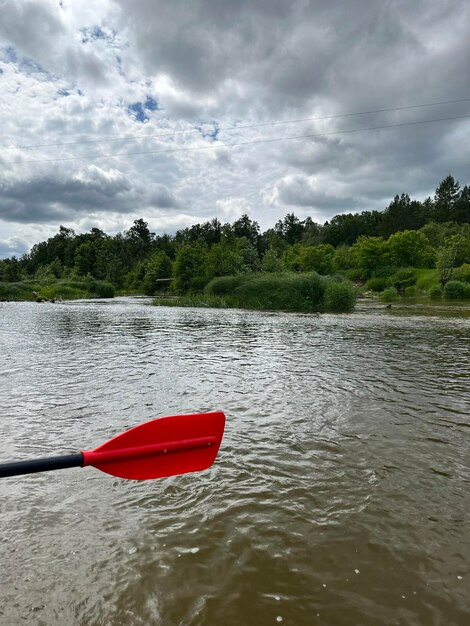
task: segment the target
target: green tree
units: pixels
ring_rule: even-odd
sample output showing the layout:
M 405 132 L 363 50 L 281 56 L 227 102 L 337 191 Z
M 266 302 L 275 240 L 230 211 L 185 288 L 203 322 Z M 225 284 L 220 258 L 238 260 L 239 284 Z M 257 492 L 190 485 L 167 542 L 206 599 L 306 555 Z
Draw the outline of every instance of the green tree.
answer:
M 383 213 L 381 229 L 381 233 L 384 237 L 388 237 L 397 231 L 410 230 L 415 230 L 421 228 L 426 222 L 425 210 L 420 202 L 411 199 L 407 193 L 400 196 L 396 195 L 394 199 Z
M 470 223 L 470 187 L 466 186 L 462 189 L 459 197 L 454 202 L 450 211 L 450 219 L 455 222 L 461 224 L 466 223 Z
M 78 239 L 75 235 L 74 231 L 61 225 L 57 234 L 45 241 L 34 245 L 29 254 L 26 256 L 23 264 L 30 275 L 34 275 L 41 266 L 45 266 L 55 261 L 56 257 L 59 260 L 63 268 L 73 266 L 74 262 L 74 257 Z
M 133 258 L 137 260 L 141 260 L 150 253 L 152 242 L 155 234 L 150 232 L 147 222 L 146 222 L 141 218 L 134 221 L 133 225 L 125 234 L 126 239 L 130 248 L 130 252 Z
M 257 272 L 260 268 L 260 259 L 257 248 L 252 242 L 244 236 L 240 237 L 237 237 L 233 243 L 234 249 L 243 259 L 243 271 L 250 271 Z
M 110 282 L 115 285 L 119 287 L 123 286 L 126 271 L 122 261 L 118 255 L 113 255 L 108 258 L 106 269 L 105 280 Z
M 398 267 L 406 267 L 410 266 L 419 267 L 431 267 L 434 263 L 434 256 L 433 251 L 426 236 L 420 231 L 405 230 L 401 232 L 397 232 L 390 236 L 386 244 L 386 249 L 388 250 L 392 264 Z
M 57 278 L 61 278 L 63 271 L 62 265 L 59 259 L 57 257 L 53 262 L 49 264 L 49 268 L 51 273 Z
M 207 258 L 208 254 L 207 248 L 203 243 L 195 242 L 197 243 L 184 245 L 178 250 L 175 261 L 173 265 L 173 275 L 175 279 L 173 287 L 177 293 L 181 294 L 201 291 L 207 282 L 206 273 Z
M 278 257 L 282 257 L 283 252 L 287 249 L 289 244 L 286 242 L 282 235 L 279 234 L 275 229 L 271 228 L 266 231 L 261 235 L 260 242 L 260 248 L 262 255 L 266 250 L 270 249 L 274 250 Z
M 467 262 L 470 262 L 470 232 L 466 237 L 463 231 L 462 234 L 455 235 L 447 237 L 443 245 L 437 250 L 436 257 L 436 266 L 439 272 L 439 281 L 443 287 L 452 277 L 455 268 Z
M 301 271 L 311 271 L 313 270 L 320 274 L 326 275 L 332 273 L 333 269 L 334 248 L 329 244 L 322 244 L 315 246 L 307 246 L 301 249 L 299 257 Z
M 89 274 L 94 276 L 94 267 L 96 259 L 96 250 L 92 241 L 86 241 L 78 246 L 75 252 L 75 267 L 78 274 L 82 276 L 85 276 Z
M 268 273 L 275 273 L 281 271 L 281 260 L 275 249 L 269 248 L 264 255 L 262 260 L 261 267 L 262 271 Z
M 233 235 L 237 238 L 241 238 L 243 237 L 247 239 L 255 249 L 258 249 L 260 236 L 260 231 L 259 224 L 255 221 L 251 220 L 245 213 L 237 220 L 233 222 L 231 228 Z
M 281 266 L 283 270 L 289 271 L 298 272 L 302 271 L 301 258 L 301 254 L 304 247 L 300 243 L 296 243 L 286 249 L 282 255 L 281 260 Z
M 154 240 L 154 246 L 156 250 L 164 251 L 173 261 L 176 255 L 176 251 L 175 238 L 167 234 L 157 235 Z
M 172 266 L 172 262 L 168 255 L 163 251 L 157 251 L 144 263 L 144 275 L 142 283 L 142 288 L 147 295 L 151 295 L 160 290 L 166 290 L 170 285 L 170 281 L 167 282 L 162 280 L 171 278 Z
M 335 272 L 348 269 L 352 266 L 352 261 L 349 247 L 345 245 L 340 245 L 335 249 L 333 257 L 333 271 Z
M 274 228 L 275 232 L 290 245 L 293 245 L 301 241 L 303 236 L 305 227 L 304 222 L 301 221 L 292 213 L 286 215 L 284 219 L 277 222 Z
M 420 230 L 427 238 L 429 241 L 431 246 L 436 249 L 444 245 L 445 239 L 449 236 L 456 233 L 458 227 L 450 222 L 440 223 L 433 221 L 424 225 Z
M 390 261 L 385 242 L 382 237 L 376 237 L 360 236 L 355 244 L 350 249 L 352 259 L 354 266 L 362 270 L 366 276 L 370 276 L 378 271 L 383 269 L 389 265 Z
M 222 241 L 213 245 L 207 254 L 205 272 L 208 279 L 209 280 L 215 277 L 230 275 L 235 275 L 243 272 L 245 268 L 243 256 L 236 250 L 235 246 L 231 245 L 226 241 Z
M 326 222 L 322 231 L 322 237 L 323 241 L 336 247 L 343 244 L 348 245 L 352 245 L 361 236 L 378 236 L 380 233 L 383 214 L 377 211 L 365 211 L 359 214 L 341 214 L 332 218 L 330 222 Z
M 174 240 L 175 244 L 180 247 L 183 245 L 199 242 L 204 244 L 209 247 L 215 243 L 219 243 L 225 231 L 226 234 L 226 226 L 222 226 L 219 220 L 216 218 L 211 221 L 206 222 L 202 224 L 197 223 L 188 228 L 177 231 Z
M 312 246 L 320 244 L 322 240 L 322 232 L 323 228 L 320 224 L 316 223 L 308 216 L 304 222 L 304 231 L 302 237 L 302 243 L 309 246 Z
M 436 188 L 434 200 L 435 212 L 435 217 L 436 221 L 441 222 L 451 221 L 454 208 L 460 197 L 460 184 L 449 174 Z
M 76 236 L 74 230 L 61 225 L 59 228 L 59 233 L 47 241 L 48 245 L 49 255 L 48 263 L 53 262 L 57 257 L 63 266 L 70 266 L 73 264 L 75 249 L 75 242 Z
M 4 259 L 0 261 L 0 281 L 11 282 L 19 282 L 22 278 L 22 272 L 21 265 L 17 258 L 14 256 L 9 259 Z

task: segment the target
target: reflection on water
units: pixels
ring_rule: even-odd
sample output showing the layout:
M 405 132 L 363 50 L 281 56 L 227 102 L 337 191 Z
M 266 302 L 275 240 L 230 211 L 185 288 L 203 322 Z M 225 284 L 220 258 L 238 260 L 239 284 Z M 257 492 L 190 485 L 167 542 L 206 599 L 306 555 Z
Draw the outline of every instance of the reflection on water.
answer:
M 227 428 L 217 463 L 207 472 L 140 483 L 112 479 L 94 470 L 75 469 L 3 480 L 0 484 L 0 624 L 257 624 L 323 624 L 327 625 L 426 624 L 470 624 L 470 465 L 468 453 L 470 436 L 470 321 L 461 305 L 418 315 L 419 310 L 361 304 L 355 314 L 318 316 L 240 311 L 153 308 L 140 300 L 118 299 L 108 302 L 75 302 L 58 305 L 26 303 L 0 304 L 0 455 L 6 460 L 92 448 L 122 430 L 156 416 L 221 409 L 227 414 Z

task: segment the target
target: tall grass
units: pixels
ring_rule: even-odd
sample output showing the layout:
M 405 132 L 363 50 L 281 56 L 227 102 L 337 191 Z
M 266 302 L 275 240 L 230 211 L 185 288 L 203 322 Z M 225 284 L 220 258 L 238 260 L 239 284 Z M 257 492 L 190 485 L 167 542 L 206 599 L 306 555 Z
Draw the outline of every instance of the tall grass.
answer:
M 439 282 L 438 270 L 434 269 L 415 269 L 416 281 L 416 286 L 419 290 L 424 291 L 431 291 Z
M 250 274 L 244 274 L 224 276 L 212 279 L 204 289 L 204 294 L 211 296 L 224 296 L 231 295 L 234 291 L 237 288 L 246 282 L 252 280 L 259 275 L 252 273 Z
M 42 300 L 57 300 L 61 299 L 66 300 L 96 298 L 110 298 L 114 297 L 114 288 L 112 284 L 103 281 L 99 281 L 91 279 L 86 279 L 82 281 L 76 280 L 70 281 L 64 280 L 48 281 L 33 281 L 29 280 L 16 283 L 0 282 L 0 300 L 7 301 L 18 301 L 25 300 L 29 301 Z
M 356 302 L 356 291 L 353 285 L 348 281 L 343 281 L 341 282 L 331 282 L 327 285 L 324 296 L 323 305 L 325 310 L 336 312 L 348 312 L 353 310 Z
M 21 282 L 11 283 L 13 282 L 0 282 L 0 301 L 7 301 L 34 300 L 35 298 L 32 291 L 36 291 L 41 287 L 36 283 L 32 284 L 28 284 Z
M 379 299 L 383 302 L 388 303 L 395 302 L 401 299 L 396 288 L 394 287 L 390 287 L 386 289 L 380 294 Z
M 356 291 L 351 282 L 340 276 L 331 277 L 321 276 L 315 272 L 303 273 L 266 273 L 223 277 L 214 279 L 205 287 L 205 294 L 209 297 L 223 297 L 225 305 L 242 308 L 269 310 L 316 311 L 325 310 L 338 312 L 351 311 L 354 307 L 356 299 Z

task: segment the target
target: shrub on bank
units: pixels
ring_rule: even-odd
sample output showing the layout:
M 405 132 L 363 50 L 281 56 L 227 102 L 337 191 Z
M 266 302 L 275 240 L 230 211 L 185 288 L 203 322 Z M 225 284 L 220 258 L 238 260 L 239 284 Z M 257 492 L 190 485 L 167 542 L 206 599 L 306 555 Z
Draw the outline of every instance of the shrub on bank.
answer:
M 23 300 L 34 301 L 37 297 L 47 300 L 57 300 L 62 299 L 67 300 L 93 298 L 113 298 L 115 292 L 112 284 L 102 281 L 90 279 L 81 281 L 77 280 L 70 281 L 62 280 L 57 280 L 51 283 L 49 280 L 41 281 L 27 281 L 16 283 L 0 283 L 0 300 L 25 301 Z M 36 297 L 33 292 L 37 293 Z
M 470 298 L 470 283 L 467 283 L 455 280 L 450 280 L 444 287 L 444 294 L 445 298 L 452 299 L 465 299 Z
M 437 270 L 433 269 L 415 269 L 416 279 L 416 287 L 421 291 L 430 291 L 433 287 L 438 285 L 438 274 Z
M 115 294 L 115 290 L 113 285 L 111 283 L 103 281 L 93 281 L 87 284 L 87 291 L 90 293 L 92 297 L 103 298 L 113 298 Z
M 56 290 L 58 296 L 61 290 L 65 290 L 65 293 L 72 293 L 70 289 L 75 290 L 78 292 L 87 294 L 84 296 L 79 296 L 77 297 L 94 298 L 113 298 L 115 294 L 115 287 L 110 283 L 105 281 L 101 281 L 90 278 L 89 279 L 68 281 L 57 281 L 53 286 Z M 64 294 L 62 297 L 66 297 Z
M 365 283 L 364 288 L 367 291 L 381 292 L 386 288 L 387 284 L 387 277 L 375 277 L 370 279 Z
M 330 282 L 326 288 L 323 301 L 323 306 L 325 310 L 336 312 L 349 312 L 353 310 L 356 302 L 356 291 L 352 283 L 345 281 L 340 282 Z
M 298 288 L 301 298 L 308 310 L 322 306 L 324 296 L 328 283 L 329 278 L 320 275 L 314 271 L 312 272 L 307 272 L 295 277 L 295 281 L 293 288 Z M 336 278 L 333 280 L 343 280 L 341 277 L 340 278 Z
M 229 305 L 234 307 L 267 310 L 288 310 L 301 311 L 324 310 L 343 312 L 353 310 L 356 299 L 356 294 L 353 285 L 342 277 L 323 277 L 313 271 L 303 273 L 282 273 L 229 276 L 214 279 L 206 286 L 205 295 L 209 297 L 216 296 L 224 298 L 224 305 Z M 325 301 L 325 294 L 329 295 Z
M 55 284 L 41 287 L 38 291 L 39 296 L 47 300 L 59 300 L 63 299 L 66 300 L 85 299 L 90 297 L 89 293 L 83 289 L 79 289 L 65 284 L 59 284 Z
M 323 295 L 326 287 L 325 280 L 314 272 L 298 274 L 291 273 L 281 274 L 268 274 L 256 277 L 243 283 L 233 291 L 232 298 L 235 306 L 258 309 L 287 310 L 313 310 L 321 307 Z
M 38 289 L 39 287 L 36 283 L 32 284 L 28 284 L 21 282 L 14 283 L 12 282 L 0 282 L 0 301 L 34 300 L 33 291 Z
M 204 294 L 211 296 L 224 296 L 233 294 L 234 290 L 247 281 L 256 277 L 256 274 L 241 274 L 237 275 L 233 275 L 218 277 L 211 280 L 206 286 L 204 290 Z
M 466 263 L 467 264 L 463 264 L 455 270 L 452 277 L 453 279 L 458 281 L 470 283 L 470 264 Z
M 114 286 L 107 282 L 90 279 L 82 281 L 77 280 L 71 281 L 66 281 L 60 280 L 55 283 L 40 288 L 38 292 L 40 296 L 50 300 L 61 299 L 69 300 L 76 299 L 99 298 L 113 298 L 115 294 Z
M 404 287 L 403 294 L 406 297 L 415 297 L 417 294 L 418 296 L 417 292 L 416 287 L 413 285 Z
M 399 291 L 403 290 L 407 287 L 411 286 L 415 284 L 417 279 L 416 272 L 415 268 L 403 268 L 405 269 L 400 269 L 391 276 L 388 283 L 391 287 L 395 287 Z
M 434 300 L 438 300 L 442 298 L 443 292 L 442 288 L 438 285 L 433 285 L 429 291 L 430 298 Z
M 355 282 L 359 282 L 363 280 L 365 278 L 363 269 L 357 268 L 348 268 L 350 269 L 339 270 L 341 274 L 342 275 L 349 280 Z
M 379 297 L 382 302 L 389 303 L 397 301 L 401 298 L 400 297 L 396 288 L 394 287 L 389 287 L 382 292 Z

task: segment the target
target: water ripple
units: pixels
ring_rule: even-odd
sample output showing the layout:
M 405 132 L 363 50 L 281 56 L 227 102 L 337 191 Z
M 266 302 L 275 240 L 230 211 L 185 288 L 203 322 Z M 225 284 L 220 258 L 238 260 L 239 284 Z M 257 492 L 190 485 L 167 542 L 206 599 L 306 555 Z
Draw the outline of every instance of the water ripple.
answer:
M 361 306 L 356 314 L 343 316 L 152 308 L 135 298 L 108 302 L 77 302 L 39 308 L 34 303 L 0 304 L 0 387 L 2 456 L 23 458 L 71 452 L 91 447 L 140 422 L 163 415 L 221 409 L 228 415 L 226 432 L 217 463 L 206 472 L 141 483 L 113 479 L 93 470 L 66 470 L 0 482 L 0 520 L 5 531 L 0 539 L 0 623 L 57 624 L 247 624 L 285 624 L 370 625 L 394 623 L 463 625 L 470 622 L 469 443 L 470 372 L 468 365 L 470 325 L 469 318 L 409 315 Z

